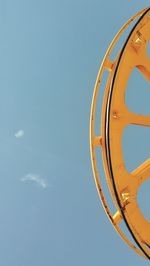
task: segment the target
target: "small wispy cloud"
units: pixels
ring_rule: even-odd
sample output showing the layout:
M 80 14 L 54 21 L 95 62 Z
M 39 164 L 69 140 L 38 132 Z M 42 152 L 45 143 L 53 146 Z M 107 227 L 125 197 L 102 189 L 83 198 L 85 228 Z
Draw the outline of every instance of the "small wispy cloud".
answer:
M 18 138 L 20 138 L 24 136 L 24 130 L 20 129 L 22 130 L 20 130 L 15 133 L 15 137 Z
M 22 180 L 20 181 L 24 182 L 28 181 L 32 181 L 36 183 L 44 189 L 45 189 L 48 185 L 45 179 L 36 174 L 30 173 L 29 173 L 20 179 Z

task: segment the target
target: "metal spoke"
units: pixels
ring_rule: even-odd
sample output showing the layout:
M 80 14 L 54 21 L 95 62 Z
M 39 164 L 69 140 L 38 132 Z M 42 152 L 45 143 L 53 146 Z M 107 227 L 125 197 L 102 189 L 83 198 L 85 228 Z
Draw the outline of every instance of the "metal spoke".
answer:
M 115 224 L 118 224 L 122 221 L 122 217 L 119 211 L 117 211 L 113 216 L 113 220 Z
M 93 145 L 97 147 L 100 147 L 102 144 L 102 137 L 100 136 L 95 136 L 93 139 Z
M 137 188 L 136 189 L 147 179 L 150 177 L 150 158 L 147 159 L 147 160 L 133 171 L 132 174 L 135 178 L 136 186 Z
M 147 116 L 143 115 L 130 112 L 128 115 L 129 119 L 129 123 L 132 124 L 134 124 L 142 126 L 150 126 L 150 116 Z
M 142 52 L 142 56 L 140 62 L 141 60 L 141 64 L 138 66 L 137 66 L 140 71 L 149 82 L 150 80 L 150 61 L 146 53 L 146 47 L 143 54 Z

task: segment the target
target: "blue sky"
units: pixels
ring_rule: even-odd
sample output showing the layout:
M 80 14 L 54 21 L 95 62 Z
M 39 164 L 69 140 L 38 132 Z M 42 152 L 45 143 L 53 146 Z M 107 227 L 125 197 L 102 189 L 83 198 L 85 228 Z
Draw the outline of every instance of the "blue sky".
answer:
M 74 1 L 64 0 L 55 1 L 49 0 L 13 0 L 0 0 L 0 119 L 1 123 L 0 138 L 0 248 L 1 266 L 93 266 L 126 265 L 139 266 L 148 265 L 149 262 L 138 256 L 124 244 L 112 227 L 106 216 L 100 203 L 94 182 L 90 159 L 89 142 L 89 124 L 90 108 L 95 80 L 103 57 L 111 40 L 123 24 L 133 15 L 141 9 L 149 5 L 149 1 L 124 1 L 78 0 Z M 125 133 L 123 145 L 126 164 L 129 170 L 134 169 L 149 156 L 149 129 L 130 127 Z M 143 93 L 143 83 L 148 89 L 149 84 L 135 73 L 130 80 L 132 91 L 127 94 L 127 102 L 135 110 L 143 110 L 146 114 L 150 113 L 149 104 L 150 91 L 146 89 Z M 142 188 L 145 192 L 141 203 L 147 215 L 148 207 L 144 203 L 148 197 L 148 186 Z M 142 142 L 138 144 L 141 137 Z

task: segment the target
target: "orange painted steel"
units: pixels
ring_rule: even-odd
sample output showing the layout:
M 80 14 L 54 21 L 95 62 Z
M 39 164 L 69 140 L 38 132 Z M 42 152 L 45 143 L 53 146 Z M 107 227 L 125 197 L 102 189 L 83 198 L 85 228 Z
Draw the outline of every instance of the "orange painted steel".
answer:
M 125 167 L 122 150 L 122 137 L 125 127 L 131 124 L 134 124 L 144 126 L 150 126 L 150 116 L 140 115 L 129 111 L 125 102 L 125 94 L 128 80 L 134 68 L 137 68 L 149 82 L 150 80 L 150 61 L 147 54 L 147 48 L 150 37 L 150 8 L 146 8 L 134 16 L 125 24 L 114 38 L 107 51 L 99 71 L 95 85 L 91 109 L 90 126 L 90 141 L 91 157 L 94 176 L 98 192 L 105 210 L 111 222 L 124 241 L 136 252 L 147 259 L 150 259 L 150 224 L 143 215 L 137 203 L 137 193 L 141 185 L 146 179 L 150 177 L 150 160 L 149 158 L 141 165 L 130 174 Z M 97 164 L 96 149 L 102 149 L 103 162 L 107 183 L 117 211 L 114 215 L 113 215 L 108 206 L 102 187 Z M 97 136 L 95 133 L 97 99 L 100 86 L 104 70 L 109 72 L 105 90 L 102 109 L 101 122 L 101 133 Z M 117 55 L 113 62 L 110 60 L 110 56 L 119 38 L 124 31 L 132 22 L 134 24 L 121 50 L 119 50 Z M 125 233 L 120 229 L 120 222 L 124 222 L 132 237 L 133 241 L 129 240 Z

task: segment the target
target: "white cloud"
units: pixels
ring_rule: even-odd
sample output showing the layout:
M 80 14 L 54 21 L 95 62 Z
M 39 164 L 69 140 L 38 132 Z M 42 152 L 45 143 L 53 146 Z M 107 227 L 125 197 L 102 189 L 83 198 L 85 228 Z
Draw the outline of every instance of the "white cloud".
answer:
M 22 130 L 19 130 L 19 131 L 15 133 L 15 137 L 18 138 L 19 138 L 23 137 L 24 133 L 24 130 L 20 129 Z
M 21 178 L 22 183 L 23 182 L 28 181 L 32 181 L 36 183 L 44 189 L 47 187 L 47 183 L 46 180 L 39 176 L 40 175 L 30 173 Z

